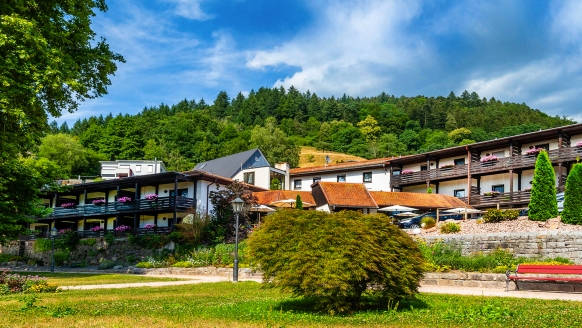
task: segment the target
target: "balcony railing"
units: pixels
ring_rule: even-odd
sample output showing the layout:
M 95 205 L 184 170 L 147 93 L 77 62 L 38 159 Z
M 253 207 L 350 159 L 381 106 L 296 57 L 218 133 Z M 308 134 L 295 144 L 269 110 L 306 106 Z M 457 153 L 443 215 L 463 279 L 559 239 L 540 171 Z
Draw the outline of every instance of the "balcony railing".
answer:
M 192 198 L 178 196 L 176 200 L 174 197 L 161 197 L 154 201 L 142 199 L 125 203 L 113 202 L 101 205 L 95 205 L 91 204 L 85 205 L 80 205 L 75 208 L 61 208 L 61 207 L 53 209 L 53 213 L 48 217 L 52 218 L 73 217 L 96 216 L 129 212 L 142 211 L 154 211 L 178 208 L 179 209 L 186 209 L 195 206 L 195 200 Z
M 531 196 L 531 192 L 521 191 L 516 191 L 512 192 L 502 193 L 496 196 L 476 195 L 471 195 L 470 204 L 467 197 L 458 198 L 468 204 L 472 206 L 476 206 L 481 207 L 488 206 L 495 207 L 498 203 L 501 206 L 505 205 L 525 203 L 529 203 Z
M 467 164 L 463 165 L 457 165 L 451 168 L 441 168 L 416 172 L 409 174 L 394 176 L 391 179 L 391 187 L 397 187 L 407 185 L 420 184 L 428 180 L 432 181 L 447 180 L 451 178 L 457 178 L 467 177 Z M 501 158 L 495 161 L 483 162 L 471 161 L 471 175 L 479 175 L 507 171 L 511 169 L 518 169 L 533 168 L 537 159 L 537 155 L 529 155 L 525 154 L 516 156 Z M 553 164 L 575 161 L 577 157 L 582 157 L 582 147 L 568 147 L 566 148 L 556 149 L 548 151 L 548 155 Z
M 120 238 L 128 235 L 139 235 L 162 234 L 168 234 L 173 231 L 173 227 L 158 227 L 151 229 L 142 229 L 140 228 L 122 232 L 111 229 L 107 231 L 94 232 L 90 230 L 82 231 L 74 231 L 80 238 L 95 238 L 104 237 L 106 234 L 111 233 L 116 237 Z M 48 233 L 41 233 L 32 235 L 20 236 L 20 240 L 32 240 L 44 238 L 49 239 L 53 237 Z M 55 238 L 57 239 L 62 238 L 62 235 L 56 235 Z

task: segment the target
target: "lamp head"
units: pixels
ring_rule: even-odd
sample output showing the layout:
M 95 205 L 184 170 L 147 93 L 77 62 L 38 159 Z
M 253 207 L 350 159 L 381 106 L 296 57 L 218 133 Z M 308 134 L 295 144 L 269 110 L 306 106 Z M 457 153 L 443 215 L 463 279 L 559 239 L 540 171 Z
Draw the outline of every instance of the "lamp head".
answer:
M 50 231 L 50 233 L 52 236 L 56 236 L 58 231 L 57 230 L 54 226 Z
M 236 213 L 241 213 L 243 208 L 244 202 L 240 197 L 238 197 L 231 202 L 233 209 L 233 211 Z

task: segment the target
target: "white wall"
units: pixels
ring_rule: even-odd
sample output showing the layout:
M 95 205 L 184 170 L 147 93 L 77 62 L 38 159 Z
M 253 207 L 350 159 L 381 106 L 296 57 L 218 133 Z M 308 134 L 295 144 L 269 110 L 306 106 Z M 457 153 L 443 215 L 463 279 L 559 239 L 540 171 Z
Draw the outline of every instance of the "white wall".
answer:
M 448 195 L 451 196 L 455 196 L 454 194 L 454 190 L 458 190 L 462 189 L 465 190 L 465 198 L 469 193 L 467 180 L 466 178 L 464 179 L 454 180 L 448 181 L 444 181 L 439 183 L 438 194 Z M 434 187 L 432 191 L 436 193 L 436 189 Z
M 390 191 L 390 173 L 388 169 L 386 171 L 382 168 L 375 168 L 373 169 L 360 169 L 349 172 L 341 172 L 312 174 L 308 176 L 294 177 L 291 178 L 290 184 L 287 189 L 292 190 L 311 191 L 311 187 L 314 177 L 321 177 L 321 182 L 337 182 L 338 175 L 345 175 L 347 183 L 364 183 L 367 189 L 373 191 Z M 366 183 L 363 182 L 363 172 L 372 172 L 372 182 Z M 294 180 L 302 180 L 301 189 L 294 189 Z

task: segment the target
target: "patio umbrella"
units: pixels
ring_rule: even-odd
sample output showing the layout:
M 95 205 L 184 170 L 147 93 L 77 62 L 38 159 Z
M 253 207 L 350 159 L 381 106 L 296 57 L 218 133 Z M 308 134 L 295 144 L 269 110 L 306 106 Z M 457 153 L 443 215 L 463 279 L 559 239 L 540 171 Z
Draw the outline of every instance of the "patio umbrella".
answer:
M 393 211 L 391 212 L 398 211 L 415 211 L 419 209 L 403 206 L 397 205 L 393 205 L 391 206 L 390 206 L 378 209 L 378 211 Z
M 257 205 L 259 206 L 254 206 L 250 208 L 250 211 L 257 212 L 258 216 L 258 223 L 260 226 L 261 213 L 273 212 L 276 211 L 276 210 L 264 205 Z
M 281 200 L 275 201 L 269 204 L 269 205 L 281 208 L 293 208 L 296 202 L 296 199 L 283 199 L 285 200 Z M 313 204 L 306 202 L 302 202 L 304 207 L 308 207 L 313 206 Z
M 478 213 L 482 212 L 479 210 L 468 208 L 453 208 L 455 209 L 451 209 L 443 211 L 443 213 L 458 213 L 456 214 L 465 213 L 471 214 L 474 213 Z
M 395 216 L 416 216 L 420 215 L 415 213 L 409 212 L 402 212 L 404 213 L 399 213 L 393 215 Z

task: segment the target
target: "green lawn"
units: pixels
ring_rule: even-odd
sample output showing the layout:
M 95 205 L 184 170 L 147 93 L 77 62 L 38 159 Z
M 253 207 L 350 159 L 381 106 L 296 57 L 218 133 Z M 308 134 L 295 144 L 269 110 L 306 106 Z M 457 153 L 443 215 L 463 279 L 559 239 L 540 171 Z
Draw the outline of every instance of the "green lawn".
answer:
M 12 272 L 22 275 L 36 275 L 49 278 L 49 283 L 54 285 L 61 286 L 93 285 L 109 284 L 130 283 L 150 282 L 167 281 L 174 281 L 183 280 L 185 279 L 173 278 L 167 278 L 138 275 L 120 274 L 110 274 L 72 273 L 61 273 L 29 272 Z
M 312 311 L 311 302 L 292 298 L 273 289 L 263 289 L 259 283 L 245 282 L 235 284 L 224 282 L 169 287 L 85 290 L 66 291 L 55 294 L 38 294 L 33 306 L 25 306 L 28 295 L 0 296 L 0 327 L 180 327 L 348 327 L 352 326 L 369 327 L 565 327 L 582 327 L 582 302 L 554 301 L 524 299 L 422 294 L 413 302 L 400 304 L 398 311 L 390 311 L 385 305 L 360 311 L 344 316 L 330 316 Z

